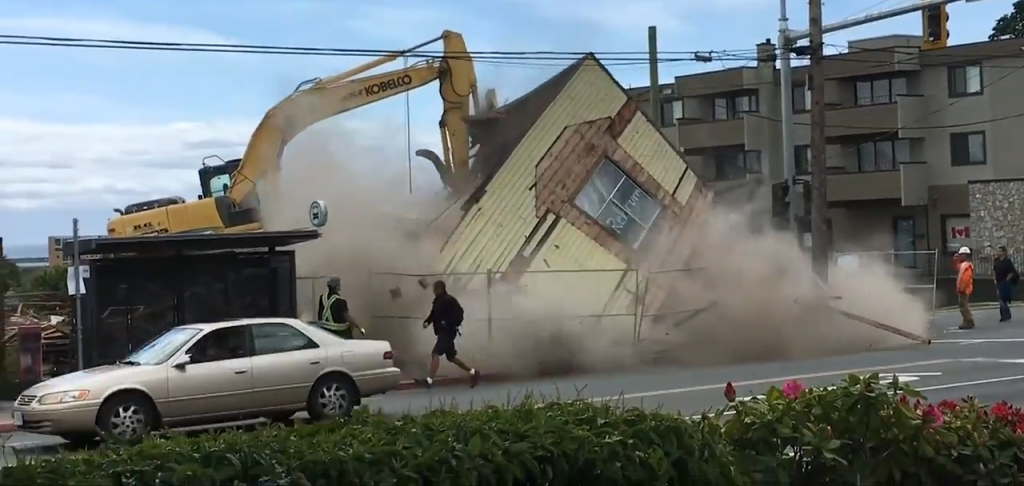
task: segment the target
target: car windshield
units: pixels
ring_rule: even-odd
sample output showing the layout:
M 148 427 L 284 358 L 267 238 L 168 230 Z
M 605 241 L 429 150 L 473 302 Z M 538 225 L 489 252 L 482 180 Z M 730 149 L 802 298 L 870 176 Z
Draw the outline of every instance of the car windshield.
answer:
M 137 365 L 157 365 L 165 362 L 200 333 L 199 329 L 183 327 L 170 329 L 150 341 L 127 358 L 124 362 Z

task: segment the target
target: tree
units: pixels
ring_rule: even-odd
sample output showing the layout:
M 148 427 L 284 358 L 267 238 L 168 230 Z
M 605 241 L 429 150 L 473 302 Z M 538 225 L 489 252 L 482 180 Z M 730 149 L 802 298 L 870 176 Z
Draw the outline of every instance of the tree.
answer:
M 0 255 L 0 294 L 4 294 L 8 291 L 19 287 L 21 283 L 21 273 L 19 267 L 14 263 L 8 260 L 6 256 Z
M 1016 38 L 1024 38 L 1024 0 L 1016 0 L 1013 4 L 1011 13 L 1002 16 L 996 21 L 988 40 L 998 40 Z
M 67 294 L 67 281 L 66 283 L 68 269 L 63 266 L 58 266 L 54 267 L 48 267 L 41 272 L 33 276 L 26 286 L 29 292 L 42 292 Z

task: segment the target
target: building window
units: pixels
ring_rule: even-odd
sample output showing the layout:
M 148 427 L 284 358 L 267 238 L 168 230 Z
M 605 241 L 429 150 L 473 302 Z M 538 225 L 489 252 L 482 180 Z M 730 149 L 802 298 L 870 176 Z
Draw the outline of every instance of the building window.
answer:
M 811 151 L 809 145 L 799 145 L 794 147 L 795 173 L 801 175 L 805 175 L 810 174 Z
M 802 86 L 797 86 L 793 87 L 792 102 L 793 100 L 793 112 L 805 112 L 811 110 L 811 98 L 808 86 L 804 85 Z
M 728 180 L 741 180 L 746 178 L 748 174 L 758 174 L 762 173 L 761 157 L 761 151 L 742 151 L 726 152 L 715 159 L 715 180 L 721 181 Z
M 758 95 L 752 94 L 741 94 L 727 98 L 723 97 L 713 99 L 714 107 L 713 116 L 714 120 L 720 120 L 737 119 L 742 118 L 744 113 L 754 113 L 759 111 Z
M 575 199 L 575 205 L 592 217 L 624 244 L 632 248 L 636 248 L 661 210 L 661 203 L 646 193 L 609 159 L 605 158 L 595 173 L 580 192 Z
M 863 143 L 857 146 L 858 158 L 858 172 L 864 172 L 890 171 L 899 169 L 899 163 L 910 161 L 910 140 L 902 139 L 884 140 Z
M 683 104 L 682 100 L 676 100 L 672 101 L 665 101 L 661 103 L 661 127 L 671 127 L 676 125 L 676 120 L 683 118 Z
M 906 79 L 902 77 L 896 77 L 892 78 L 884 78 L 869 80 L 863 80 L 855 82 L 855 104 L 860 106 L 880 104 L 895 103 L 898 95 L 907 94 L 907 88 Z
M 53 238 L 53 249 L 56 250 L 62 250 L 64 242 L 64 238 Z
M 973 241 L 971 237 L 971 223 L 970 216 L 964 215 L 942 215 L 944 230 L 943 239 L 946 251 L 951 252 L 956 252 L 961 246 L 973 247 Z
M 950 133 L 950 143 L 951 163 L 953 166 L 974 165 L 983 165 L 987 163 L 986 154 L 986 141 L 985 132 L 970 132 L 966 133 Z
M 982 77 L 982 67 L 979 65 L 970 65 L 966 66 L 950 66 L 948 69 L 948 85 L 950 97 L 958 97 L 980 95 L 983 93 L 984 87 Z
M 760 151 L 745 151 L 739 154 L 739 158 L 747 174 L 762 174 L 762 169 L 761 164 Z
M 751 113 L 759 111 L 757 96 L 752 94 L 746 94 L 744 95 L 738 95 L 732 99 L 733 117 L 736 118 L 742 118 L 742 113 Z
M 728 99 L 724 98 L 714 98 L 714 111 L 713 116 L 714 120 L 726 120 L 730 118 L 729 106 Z

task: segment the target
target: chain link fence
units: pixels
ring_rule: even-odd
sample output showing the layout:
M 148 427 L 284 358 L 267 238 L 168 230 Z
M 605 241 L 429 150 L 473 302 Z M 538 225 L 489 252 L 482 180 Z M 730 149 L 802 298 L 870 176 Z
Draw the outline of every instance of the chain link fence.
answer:
M 392 332 L 420 325 L 429 313 L 432 298 L 431 285 L 435 280 L 443 280 L 451 293 L 459 299 L 465 310 L 463 329 L 471 329 L 476 336 L 485 335 L 488 340 L 500 340 L 525 332 L 539 333 L 557 329 L 570 334 L 578 330 L 588 335 L 597 334 L 614 343 L 634 343 L 641 340 L 645 324 L 680 326 L 698 316 L 713 305 L 709 292 L 694 292 L 687 286 L 698 286 L 700 280 L 692 275 L 705 269 L 669 269 L 643 272 L 636 269 L 556 270 L 517 272 L 514 277 L 497 272 L 451 273 L 420 273 L 374 272 L 363 275 L 342 276 L 342 293 L 353 305 L 353 316 L 369 327 L 371 335 L 401 340 L 407 332 Z M 297 293 L 301 318 L 315 319 L 319 297 L 326 289 L 327 276 L 308 276 L 298 278 Z

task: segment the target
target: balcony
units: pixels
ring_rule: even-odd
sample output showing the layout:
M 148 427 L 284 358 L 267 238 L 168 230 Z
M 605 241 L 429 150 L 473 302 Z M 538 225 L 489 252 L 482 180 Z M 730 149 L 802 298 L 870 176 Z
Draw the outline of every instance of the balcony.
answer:
M 921 71 L 919 61 L 921 56 L 919 36 L 886 36 L 888 37 L 862 41 L 850 46 L 848 53 L 825 57 L 824 63 L 825 79 L 834 79 L 906 72 Z
M 779 123 L 754 113 L 735 119 L 710 121 L 700 120 L 678 120 L 678 136 L 679 146 L 685 150 L 704 149 L 713 147 L 734 146 L 743 146 L 749 150 L 765 150 L 769 146 L 768 141 L 779 138 Z
M 686 150 L 723 146 L 745 145 L 745 121 L 741 119 L 720 120 L 716 121 L 690 120 L 678 120 L 679 146 Z
M 862 201 L 886 199 L 901 199 L 902 194 L 901 177 L 901 171 L 858 172 L 847 172 L 829 175 L 827 179 L 828 202 Z
M 837 108 L 826 112 L 826 137 L 841 137 L 861 135 L 898 130 L 900 119 L 900 103 L 884 103 L 886 104 L 863 105 Z

